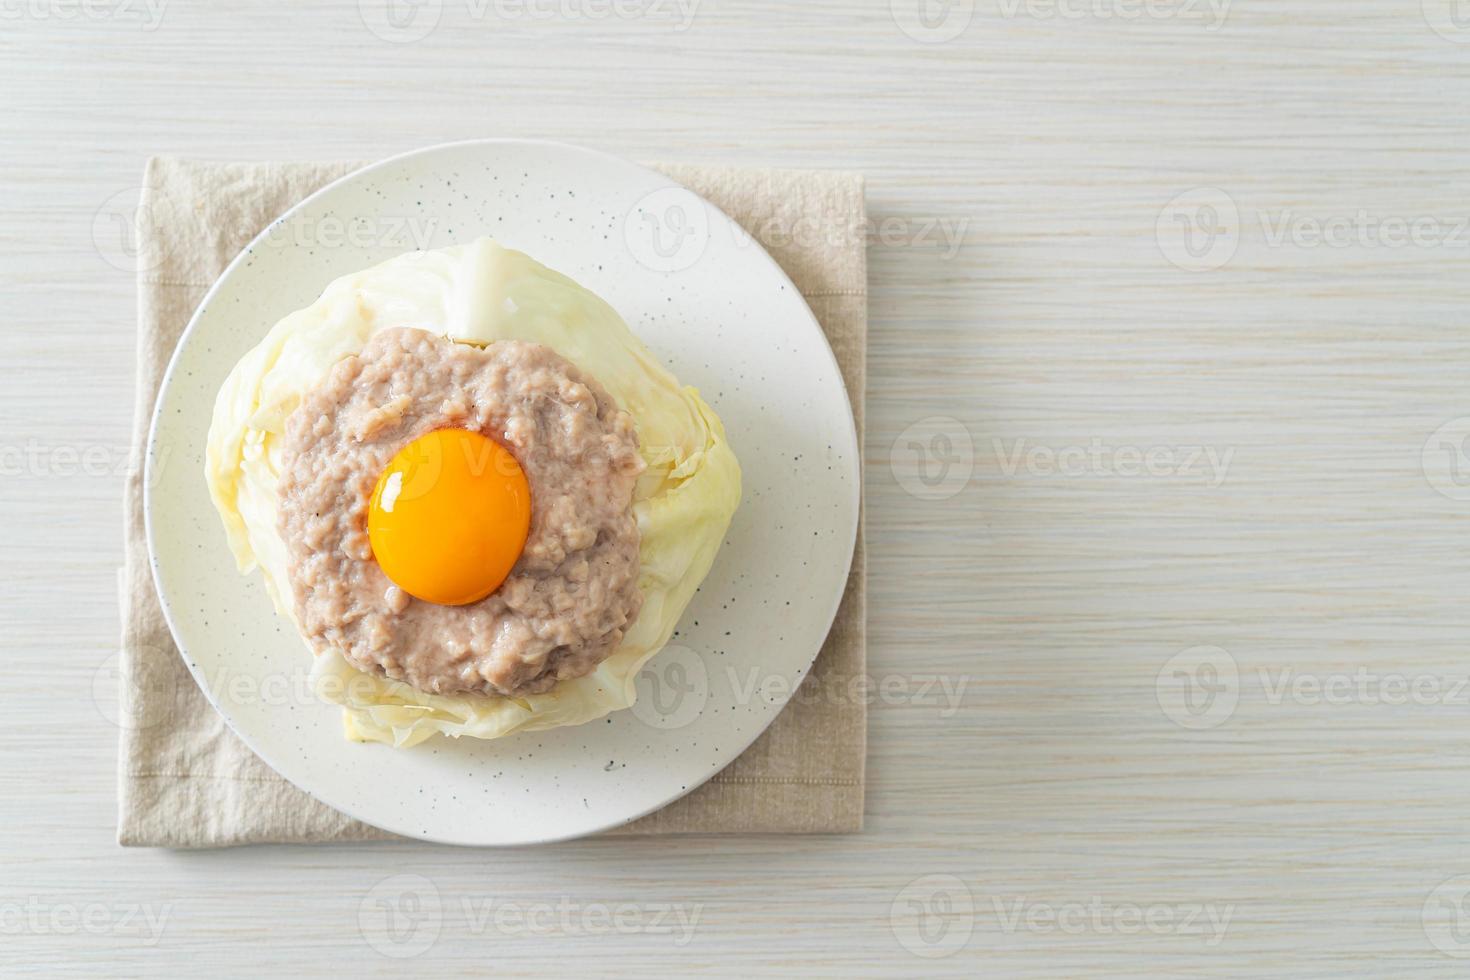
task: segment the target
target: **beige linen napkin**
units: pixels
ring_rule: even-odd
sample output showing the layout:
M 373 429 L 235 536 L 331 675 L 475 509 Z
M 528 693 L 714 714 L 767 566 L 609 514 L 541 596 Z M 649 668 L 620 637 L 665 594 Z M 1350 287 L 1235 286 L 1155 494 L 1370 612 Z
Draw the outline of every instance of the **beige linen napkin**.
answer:
M 205 847 L 258 843 L 380 839 L 393 837 L 322 805 L 277 775 L 236 738 L 197 687 L 172 642 L 151 581 L 143 526 L 141 473 L 127 479 L 125 563 L 120 584 L 123 627 L 119 842 L 132 846 Z M 142 445 L 164 369 L 184 327 L 205 292 L 233 257 L 269 222 L 320 186 L 356 168 L 351 164 L 216 164 L 155 157 L 147 166 L 139 222 L 139 318 L 134 440 Z M 800 691 L 765 734 L 732 764 L 690 795 L 613 833 L 788 832 L 849 832 L 862 829 L 866 714 L 862 697 L 803 697 Z M 660 170 L 710 200 L 764 244 L 799 288 L 827 333 L 851 395 L 861 443 L 866 339 L 865 212 L 861 177 L 851 174 L 661 165 Z M 853 692 L 865 668 L 865 563 L 861 535 L 839 614 L 806 684 L 821 692 Z

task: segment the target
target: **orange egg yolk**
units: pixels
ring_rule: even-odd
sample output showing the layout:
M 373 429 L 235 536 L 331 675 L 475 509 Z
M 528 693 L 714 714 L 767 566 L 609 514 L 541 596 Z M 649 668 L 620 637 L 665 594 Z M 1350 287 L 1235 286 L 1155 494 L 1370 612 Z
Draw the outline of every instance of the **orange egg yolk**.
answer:
M 462 605 L 482 600 L 500 586 L 520 557 L 529 531 L 532 498 L 526 478 L 516 458 L 500 443 L 479 433 L 451 428 L 433 431 L 404 446 L 383 470 L 372 496 L 368 514 L 368 530 L 373 554 L 386 575 L 402 590 L 417 598 L 442 605 Z

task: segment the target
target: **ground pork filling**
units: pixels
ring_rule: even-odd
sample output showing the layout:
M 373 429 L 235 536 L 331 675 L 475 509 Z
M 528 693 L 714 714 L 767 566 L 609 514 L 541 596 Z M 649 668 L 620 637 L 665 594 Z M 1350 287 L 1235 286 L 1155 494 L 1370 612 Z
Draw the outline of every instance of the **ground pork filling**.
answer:
M 437 694 L 470 693 L 511 696 L 545 692 L 559 681 L 588 674 L 614 651 L 639 613 L 639 533 L 630 506 L 641 465 L 633 421 L 595 380 L 545 346 L 506 340 L 480 349 L 405 327 L 375 334 L 360 355 L 341 360 L 288 418 L 279 495 L 279 529 L 287 548 L 294 607 L 301 631 L 317 653 L 336 650 L 356 666 Z M 413 598 L 392 583 L 373 558 L 367 530 L 368 503 L 380 473 L 400 448 L 428 432 L 449 426 L 478 431 L 502 443 L 517 457 L 530 485 L 533 517 L 523 553 L 502 586 L 483 600 L 463 606 L 443 606 Z

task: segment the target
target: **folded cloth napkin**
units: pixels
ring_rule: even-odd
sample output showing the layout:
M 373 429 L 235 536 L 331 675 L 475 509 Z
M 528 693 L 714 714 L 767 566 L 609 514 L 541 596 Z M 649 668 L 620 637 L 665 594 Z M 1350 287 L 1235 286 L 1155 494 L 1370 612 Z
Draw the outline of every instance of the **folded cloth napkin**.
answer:
M 381 839 L 393 836 L 332 810 L 279 777 L 236 738 L 197 687 L 173 644 L 151 581 L 143 521 L 141 472 L 132 472 L 126 486 L 125 564 L 120 585 L 123 627 L 119 842 L 133 846 L 205 847 L 260 843 Z M 214 164 L 155 157 L 147 166 L 138 226 L 139 315 L 134 440 L 142 445 L 164 369 L 192 312 L 231 259 L 267 224 L 320 186 L 357 168 L 352 164 Z M 862 698 L 803 698 L 797 695 L 759 740 L 707 784 L 663 809 L 609 833 L 621 834 L 791 832 L 850 832 L 862 829 L 867 710 Z M 710 200 L 765 245 L 810 303 L 835 352 L 854 406 L 861 445 L 866 339 L 865 209 L 861 176 L 851 174 L 689 166 L 658 166 L 659 170 Z M 861 536 L 837 619 L 806 682 L 822 691 L 856 691 L 865 670 L 865 563 Z

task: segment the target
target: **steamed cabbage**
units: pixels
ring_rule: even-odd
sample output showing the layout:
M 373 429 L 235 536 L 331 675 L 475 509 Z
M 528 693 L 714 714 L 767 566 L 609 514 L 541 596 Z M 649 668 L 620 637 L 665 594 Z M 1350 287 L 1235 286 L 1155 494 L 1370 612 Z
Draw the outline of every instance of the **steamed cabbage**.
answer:
M 610 306 L 570 279 L 486 238 L 461 246 L 403 255 L 365 271 L 334 280 L 315 303 L 282 319 L 235 367 L 219 392 L 207 443 L 206 477 L 241 572 L 259 567 L 279 613 L 292 618 L 285 546 L 276 529 L 276 505 L 285 420 L 337 360 L 359 353 L 374 332 L 407 325 L 477 345 L 510 338 L 543 343 L 598 379 L 636 422 L 645 469 L 636 488 L 634 510 L 640 529 L 642 611 L 617 650 L 590 675 L 561 682 L 548 693 L 517 698 L 476 695 L 433 696 L 408 685 L 360 671 L 335 652 L 318 656 L 312 668 L 317 694 L 342 706 L 348 737 L 408 747 L 438 733 L 489 739 L 517 732 L 580 724 L 633 704 L 636 675 L 644 663 L 664 646 L 714 558 L 740 498 L 740 470 L 719 419 L 693 388 L 681 386 L 655 359 Z

